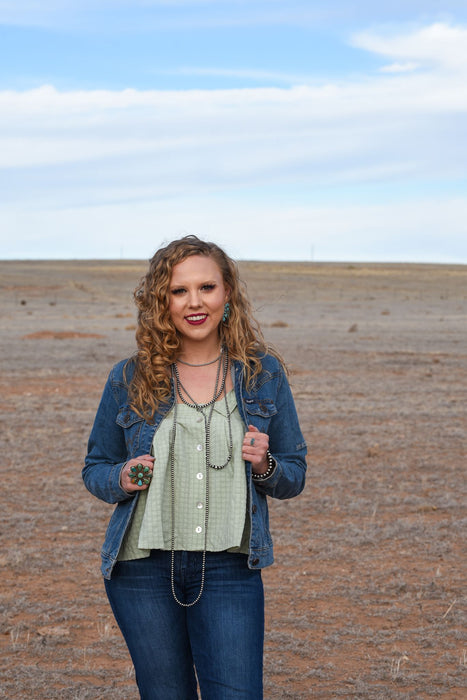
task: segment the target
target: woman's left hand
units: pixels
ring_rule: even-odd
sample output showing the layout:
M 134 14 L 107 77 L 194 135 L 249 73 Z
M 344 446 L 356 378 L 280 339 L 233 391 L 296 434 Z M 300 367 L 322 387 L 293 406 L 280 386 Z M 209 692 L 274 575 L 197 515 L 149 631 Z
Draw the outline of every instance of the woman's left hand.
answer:
M 253 425 L 249 425 L 248 430 L 245 434 L 242 447 L 242 458 L 246 461 L 251 462 L 253 470 L 256 474 L 261 474 L 266 472 L 268 468 L 267 452 L 269 445 L 269 437 L 266 433 L 262 433 Z

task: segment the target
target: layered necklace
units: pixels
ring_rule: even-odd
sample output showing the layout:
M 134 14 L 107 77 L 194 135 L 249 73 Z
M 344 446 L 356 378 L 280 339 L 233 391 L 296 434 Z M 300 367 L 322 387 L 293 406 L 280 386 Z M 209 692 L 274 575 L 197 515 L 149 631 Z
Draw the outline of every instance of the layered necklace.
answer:
M 202 367 L 207 366 L 213 364 L 218 361 L 221 358 L 222 354 L 222 347 L 221 349 L 221 353 L 215 358 L 214 359 L 207 362 L 196 364 L 192 363 L 179 359 L 176 361 L 180 364 L 181 364 L 192 367 Z
M 176 362 L 172 366 L 172 376 L 176 392 L 182 403 L 194 409 L 201 414 L 204 420 L 205 434 L 206 482 L 204 532 L 204 543 L 202 561 L 201 583 L 199 592 L 196 598 L 190 603 L 184 603 L 177 598 L 174 582 L 175 534 L 175 444 L 177 425 L 177 400 L 174 404 L 173 419 L 170 442 L 169 455 L 171 482 L 171 584 L 173 597 L 178 604 L 184 607 L 190 607 L 196 604 L 200 599 L 204 589 L 209 507 L 209 469 L 222 470 L 229 464 L 232 458 L 233 448 L 231 417 L 227 396 L 225 389 L 229 363 L 228 351 L 226 347 L 222 347 L 220 355 L 214 360 L 200 365 L 193 365 L 186 362 L 181 363 L 190 366 L 205 366 L 218 362 L 215 384 L 212 398 L 206 403 L 197 403 L 191 396 L 180 380 L 179 373 Z M 211 421 L 216 401 L 221 397 L 223 392 L 228 426 L 229 443 L 226 461 L 219 465 L 211 463 Z

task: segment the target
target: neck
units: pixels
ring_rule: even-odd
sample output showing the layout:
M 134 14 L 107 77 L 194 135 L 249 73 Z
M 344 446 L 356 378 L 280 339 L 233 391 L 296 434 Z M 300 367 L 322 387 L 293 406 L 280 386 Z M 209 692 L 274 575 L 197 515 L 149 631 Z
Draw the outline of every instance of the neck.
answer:
M 201 365 L 213 361 L 218 358 L 221 352 L 221 346 L 219 342 L 214 343 L 216 344 L 210 344 L 209 347 L 203 345 L 203 347 L 189 346 L 184 345 L 178 359 L 183 362 L 196 365 L 197 364 Z

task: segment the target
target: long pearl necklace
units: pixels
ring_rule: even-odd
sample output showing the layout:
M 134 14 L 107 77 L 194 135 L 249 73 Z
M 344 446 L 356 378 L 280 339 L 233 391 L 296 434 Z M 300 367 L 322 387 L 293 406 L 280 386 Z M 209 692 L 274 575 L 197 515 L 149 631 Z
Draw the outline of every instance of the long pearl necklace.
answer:
M 220 470 L 226 467 L 231 460 L 233 451 L 231 417 L 226 390 L 224 394 L 229 436 L 229 447 L 226 461 L 221 465 L 212 464 L 210 457 L 211 450 L 210 429 L 214 405 L 221 395 L 225 388 L 229 362 L 227 349 L 222 348 L 221 355 L 217 358 L 219 362 L 217 370 L 213 396 L 209 402 L 199 405 L 190 395 L 181 382 L 176 364 L 172 364 L 172 376 L 177 393 L 181 401 L 186 405 L 196 409 L 203 416 L 205 428 L 206 480 L 206 498 L 204 525 L 204 541 L 200 590 L 196 598 L 189 603 L 184 603 L 178 599 L 175 591 L 174 576 L 175 541 L 175 443 L 177 423 L 177 401 L 175 401 L 169 453 L 171 482 L 171 586 L 174 599 L 181 607 L 190 607 L 196 604 L 200 599 L 204 589 L 209 509 L 209 475 L 210 469 Z M 219 385 L 222 354 L 224 357 L 222 379 Z M 184 393 L 190 400 L 185 399 Z M 208 415 L 205 411 L 209 408 Z

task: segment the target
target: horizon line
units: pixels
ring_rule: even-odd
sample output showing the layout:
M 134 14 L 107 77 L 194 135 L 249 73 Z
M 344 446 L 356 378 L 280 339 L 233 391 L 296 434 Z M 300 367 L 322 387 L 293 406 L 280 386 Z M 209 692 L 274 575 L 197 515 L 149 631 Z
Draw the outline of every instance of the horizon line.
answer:
M 354 260 L 350 259 L 346 260 L 287 259 L 241 258 L 233 258 L 236 263 L 259 263 L 270 264 L 279 263 L 317 265 L 334 265 L 345 266 L 377 265 L 381 266 L 386 265 L 397 266 L 395 265 L 414 266 L 452 266 L 467 267 L 467 262 L 457 261 L 427 261 L 405 260 Z M 80 258 L 74 257 L 72 258 L 0 258 L 0 263 L 91 263 L 95 262 L 104 263 L 147 263 L 152 258 L 124 258 L 118 257 L 114 258 L 86 257 Z

